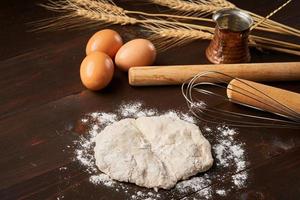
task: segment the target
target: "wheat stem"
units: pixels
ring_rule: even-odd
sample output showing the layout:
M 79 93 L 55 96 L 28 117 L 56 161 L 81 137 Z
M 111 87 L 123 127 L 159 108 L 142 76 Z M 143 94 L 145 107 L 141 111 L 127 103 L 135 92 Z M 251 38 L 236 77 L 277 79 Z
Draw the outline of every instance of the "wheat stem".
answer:
M 258 26 L 264 22 L 279 11 L 283 8 L 292 1 L 290 0 L 288 0 L 288 1 L 272 12 L 264 18 L 251 27 L 250 31 L 251 30 L 252 30 L 256 28 Z
M 128 14 L 134 14 L 146 16 L 157 17 L 176 18 L 174 19 L 186 20 L 184 19 L 189 20 L 202 21 L 209 22 L 213 22 L 213 20 L 208 18 L 195 17 L 189 16 L 174 15 L 170 14 L 153 13 L 149 13 L 138 11 L 125 10 L 125 13 Z
M 154 42 L 158 50 L 162 51 L 191 42 L 195 40 L 210 40 L 213 38 L 213 34 L 201 31 L 196 30 L 192 30 L 188 28 L 180 27 L 176 26 L 150 25 L 144 25 L 144 29 L 145 28 L 152 34 L 149 38 L 150 40 Z M 300 51 L 289 49 L 283 48 L 267 45 L 260 43 L 261 41 L 257 40 L 251 41 L 250 39 L 249 45 L 254 47 L 267 49 L 274 50 L 280 52 L 287 53 L 295 55 L 300 55 Z M 254 40 L 254 37 L 250 38 Z
M 204 14 L 211 14 L 215 11 L 225 8 L 235 8 L 237 7 L 233 4 L 225 0 L 199 0 L 193 1 L 173 0 L 147 0 L 149 1 L 156 4 L 167 7 L 171 9 L 177 10 L 183 12 L 185 15 L 190 14 L 195 14 L 195 13 L 200 16 Z M 278 32 L 282 34 L 286 34 L 293 35 L 300 37 L 300 30 L 293 28 L 271 20 L 268 19 L 263 22 L 258 26 L 264 26 L 272 30 L 271 32 Z M 265 18 L 249 11 L 245 11 L 252 16 L 255 22 L 259 22 L 263 20 Z M 209 7 L 211 8 L 206 8 Z
M 253 44 L 250 43 L 249 45 L 254 47 L 259 48 L 267 49 L 276 51 L 286 53 L 295 55 L 300 56 L 300 51 L 294 50 L 283 48 L 271 46 L 267 46 L 262 44 L 255 44 L 251 43 Z
M 155 13 L 149 13 L 138 11 L 125 10 L 123 11 L 127 14 L 134 14 L 146 16 L 155 17 L 161 17 L 172 18 L 182 20 L 191 20 L 203 22 L 215 22 L 212 19 L 199 17 L 188 16 L 178 15 L 167 14 Z M 274 29 L 271 29 L 263 27 L 256 27 L 257 30 L 265 31 L 269 32 L 278 33 L 282 33 L 282 31 Z
M 73 3 L 91 8 L 97 9 L 100 8 L 105 11 L 111 12 L 116 15 L 120 15 L 133 14 L 148 16 L 155 17 L 165 17 L 179 19 L 185 19 L 192 20 L 209 22 L 213 22 L 213 20 L 205 18 L 189 16 L 177 15 L 168 14 L 154 13 L 149 13 L 138 11 L 136 11 L 126 10 L 122 8 L 115 5 L 112 1 L 106 0 L 65 0 L 72 3 Z M 267 31 L 277 33 L 287 33 L 282 31 L 284 30 L 282 29 L 270 29 L 270 25 L 266 28 L 262 27 L 257 27 L 258 30 Z M 230 3 L 226 1 L 218 0 L 213 1 L 218 7 L 222 6 L 229 7 L 233 7 L 233 4 Z M 279 10 L 286 5 L 286 4 L 282 6 L 277 10 L 272 15 L 276 13 Z M 175 0 L 177 3 L 181 1 Z M 189 5 L 192 3 L 186 3 Z
M 294 28 L 280 23 L 272 20 L 271 19 L 267 19 L 263 24 L 270 25 L 268 26 L 276 28 L 279 27 L 283 30 L 291 30 L 289 31 L 294 32 L 300 34 L 300 30 Z M 247 11 L 248 13 L 252 15 L 252 17 L 254 17 L 259 20 L 261 20 L 263 17 L 251 12 Z
M 289 0 L 288 1 L 272 12 L 266 17 L 265 18 L 252 12 L 244 10 L 246 12 L 251 15 L 256 22 L 259 23 L 259 26 L 263 26 L 273 30 L 277 29 L 279 31 L 283 33 L 287 33 L 291 35 L 296 35 L 294 36 L 300 37 L 300 30 L 298 30 L 289 26 L 276 22 L 270 19 L 269 18 L 283 8 L 289 3 L 292 2 Z
M 276 40 L 272 39 L 259 36 L 254 35 L 250 35 L 250 39 L 254 40 L 254 41 L 263 43 L 275 45 L 283 47 L 295 49 L 299 49 L 300 51 L 300 45 L 296 44 L 283 41 Z
M 258 26 L 264 27 L 271 30 L 276 30 L 281 33 L 284 34 L 293 35 L 299 37 L 300 37 L 300 32 L 298 30 L 273 21 L 269 19 L 267 19 Z M 259 21 L 263 20 L 263 17 L 259 16 L 254 16 L 252 15 L 253 13 L 246 11 L 246 12 L 252 16 L 255 22 L 259 22 Z
M 160 41 L 159 46 L 162 48 L 170 48 L 174 46 L 180 45 L 196 39 L 212 39 L 214 30 L 214 27 L 185 23 L 181 22 L 147 18 L 139 19 L 125 15 L 130 13 L 135 14 L 142 15 L 146 13 L 135 11 L 127 11 L 106 0 L 100 0 L 96 1 L 90 0 L 63 0 L 65 1 L 54 2 L 50 2 L 50 4 L 43 6 L 49 9 L 60 12 L 68 12 L 62 17 L 58 17 L 57 20 L 51 20 L 52 25 L 56 26 L 62 29 L 67 27 L 76 28 L 80 27 L 84 22 L 85 27 L 90 26 L 94 27 L 100 23 L 103 24 L 117 24 L 124 25 L 139 24 L 144 27 L 154 35 L 150 38 Z M 292 49 L 299 49 L 299 45 L 293 44 L 287 42 L 279 41 L 267 38 L 255 36 L 250 36 L 251 43 L 261 43 L 260 46 L 276 45 L 277 46 L 286 47 Z M 283 48 L 271 47 L 275 50 L 282 51 Z M 49 23 L 44 28 L 50 28 Z M 89 5 L 88 1 L 94 2 Z M 294 50 L 289 52 L 294 53 Z M 153 15 L 151 13 L 147 16 Z

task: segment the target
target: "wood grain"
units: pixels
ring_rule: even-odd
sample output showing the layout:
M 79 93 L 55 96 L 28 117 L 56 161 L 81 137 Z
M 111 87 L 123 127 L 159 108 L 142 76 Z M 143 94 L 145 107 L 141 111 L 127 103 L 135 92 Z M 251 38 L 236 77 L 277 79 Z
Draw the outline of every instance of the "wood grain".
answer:
M 26 112 L 20 113 L 6 119 L 1 120 L 0 127 L 1 133 L 0 137 L 1 155 L 0 170 L 4 172 L 0 176 L 1 193 L 6 194 L 14 194 L 7 199 L 22 198 L 35 199 L 53 196 L 64 196 L 70 199 L 79 198 L 92 198 L 96 199 L 111 193 L 111 189 L 104 186 L 95 186 L 88 181 L 89 174 L 84 173 L 84 168 L 80 167 L 79 163 L 73 160 L 76 147 L 73 143 L 83 131 L 79 128 L 81 125 L 80 120 L 85 114 L 99 110 L 107 112 L 113 112 L 119 105 L 110 100 L 113 98 L 122 98 L 123 102 L 138 101 L 143 101 L 147 108 L 156 108 L 162 112 L 171 109 L 187 111 L 184 105 L 184 99 L 179 97 L 179 89 L 176 87 L 162 87 L 158 89 L 154 87 L 150 87 L 146 89 L 133 88 L 127 87 L 119 91 L 116 96 L 115 91 L 119 85 L 125 84 L 126 77 L 120 75 L 120 79 L 115 80 L 113 85 L 108 90 L 103 93 L 84 92 L 79 94 L 70 96 Z M 300 146 L 300 136 L 297 131 L 289 130 L 283 130 L 284 132 L 273 129 L 253 129 L 247 129 L 239 130 L 240 133 L 236 140 L 246 143 L 245 147 L 247 154 L 248 168 L 254 167 L 259 163 L 269 160 L 276 156 L 281 155 L 292 149 Z M 218 182 L 217 174 L 225 174 L 229 177 L 235 173 L 232 169 L 223 169 L 214 167 L 209 173 L 214 178 L 212 182 Z M 179 198 L 189 194 L 190 192 L 183 194 L 172 190 L 170 191 L 161 191 L 161 195 L 166 199 L 173 198 Z M 162 96 L 167 93 L 169 99 L 178 99 L 174 102 L 162 101 L 158 98 L 153 97 L 153 93 Z M 121 199 L 128 195 L 122 191 L 118 193 L 112 193 L 109 198 Z M 204 132 L 204 134 L 212 144 L 215 143 L 215 136 Z M 129 184 L 129 194 L 142 189 Z M 59 167 L 67 167 L 67 171 L 60 171 Z M 44 182 L 49 176 L 54 176 L 45 184 Z M 66 178 L 69 182 L 62 181 Z M 201 128 L 205 124 L 199 124 Z M 125 95 L 129 93 L 130 91 L 131 95 Z M 10 127 L 13 123 L 14 127 Z
M 138 66 L 130 68 L 128 74 L 129 84 L 135 86 L 164 85 L 180 85 L 199 74 L 208 75 L 197 78 L 196 82 L 212 82 L 229 81 L 233 78 L 223 76 L 223 74 L 233 77 L 260 82 L 281 81 L 300 81 L 300 62 L 281 62 L 277 63 L 260 63 L 226 64 L 192 65 L 158 66 Z M 223 73 L 221 74 L 213 73 L 205 74 L 208 71 Z
M 230 100 L 230 101 L 248 105 L 267 111 L 283 115 L 290 117 L 297 117 L 297 113 L 300 113 L 300 94 L 286 90 L 285 90 L 259 83 L 242 79 L 234 79 L 230 81 L 227 87 L 227 96 Z
M 268 162 L 259 163 L 257 167 L 252 168 L 251 170 L 247 170 L 249 174 L 249 184 L 247 189 L 232 189 L 226 191 L 227 195 L 231 196 L 230 200 L 231 199 L 246 199 L 273 200 L 280 199 L 293 200 L 299 198 L 300 189 L 299 188 L 300 180 L 297 175 L 299 170 L 300 164 L 300 149 L 299 147 L 289 151 L 283 155 L 278 156 Z M 224 199 L 224 197 L 215 193 L 212 193 L 212 199 Z M 197 193 L 190 196 L 185 200 L 195 199 L 198 196 L 201 191 Z M 212 190 L 215 188 L 222 186 L 218 183 L 211 186 Z M 224 180 L 223 184 L 228 184 L 228 180 Z

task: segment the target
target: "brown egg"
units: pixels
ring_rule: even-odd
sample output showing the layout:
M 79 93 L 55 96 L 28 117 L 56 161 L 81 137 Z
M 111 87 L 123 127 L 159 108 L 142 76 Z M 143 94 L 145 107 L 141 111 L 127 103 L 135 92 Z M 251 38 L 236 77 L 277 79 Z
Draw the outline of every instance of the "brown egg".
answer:
M 128 71 L 130 67 L 137 66 L 146 66 L 151 65 L 154 63 L 156 56 L 156 50 L 154 46 L 149 40 L 143 39 L 135 39 L 128 42 L 121 47 L 117 53 L 115 57 L 115 62 L 118 67 L 122 70 L 124 71 Z
M 108 85 L 112 79 L 114 71 L 114 65 L 112 60 L 107 54 L 100 52 L 92 52 L 92 53 L 85 57 L 81 64 L 80 70 L 80 74 L 81 80 L 85 87 L 86 87 L 91 90 L 98 90 L 102 89 Z
M 112 58 L 114 58 L 116 53 L 123 44 L 123 42 L 121 37 L 116 31 L 109 29 L 105 29 L 100 31 L 99 31 L 92 36 L 89 40 L 86 47 L 86 55 L 88 55 L 92 52 L 97 51 L 103 52 L 110 56 Z

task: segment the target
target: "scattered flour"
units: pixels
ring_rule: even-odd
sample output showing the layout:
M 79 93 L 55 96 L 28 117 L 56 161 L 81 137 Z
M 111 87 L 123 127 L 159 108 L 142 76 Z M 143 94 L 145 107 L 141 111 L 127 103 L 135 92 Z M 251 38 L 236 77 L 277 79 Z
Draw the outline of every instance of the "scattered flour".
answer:
M 215 193 L 221 196 L 225 196 L 226 195 L 226 191 L 223 189 L 219 190 L 214 191 L 217 192 Z
M 90 176 L 89 181 L 92 183 L 97 185 L 102 184 L 106 186 L 111 187 L 117 184 L 116 183 L 116 182 L 110 179 L 108 175 L 107 177 L 107 175 L 102 173 L 103 174 L 94 175 Z
M 60 196 L 55 199 L 60 200 L 64 199 L 64 196 Z
M 231 176 L 231 188 L 242 188 L 246 186 L 248 175 L 246 171 L 246 163 L 245 158 L 244 143 L 243 143 L 234 138 L 239 134 L 235 129 L 231 129 L 225 126 L 221 126 L 216 128 L 212 128 L 205 126 L 203 132 L 204 136 L 213 144 L 212 149 L 214 154 L 216 169 L 209 171 L 203 175 L 194 177 L 188 180 L 182 181 L 177 184 L 173 190 L 183 194 L 194 193 L 198 199 L 211 199 L 214 194 L 221 196 L 226 196 L 227 191 L 222 188 L 216 188 L 215 186 L 211 186 L 213 180 L 217 179 L 222 180 L 226 177 Z M 178 118 L 195 124 L 195 119 L 191 116 L 185 113 L 179 112 L 172 110 L 165 113 L 161 113 L 154 109 L 147 109 L 143 108 L 143 104 L 139 102 L 135 102 L 121 105 L 115 113 L 95 112 L 88 114 L 80 122 L 88 124 L 90 128 L 88 136 L 81 136 L 79 140 L 74 143 L 77 147 L 75 152 L 76 158 L 86 171 L 91 174 L 89 180 L 92 184 L 99 185 L 103 185 L 112 188 L 117 192 L 122 191 L 128 195 L 128 199 L 138 200 L 143 199 L 153 200 L 162 198 L 160 194 L 155 191 L 148 189 L 132 192 L 133 190 L 130 185 L 111 180 L 107 175 L 100 173 L 95 164 L 94 154 L 93 150 L 95 143 L 95 137 L 104 127 L 118 120 L 129 117 L 136 118 L 144 116 L 152 116 L 164 114 L 173 117 Z M 235 174 L 230 176 L 228 168 L 235 169 Z M 196 105 L 199 106 L 206 106 L 204 105 Z
M 206 187 L 208 188 L 205 188 L 201 190 L 197 193 L 198 196 L 205 199 L 211 199 L 212 198 L 212 194 L 213 190 L 212 191 L 211 187 Z
M 191 191 L 189 190 L 195 191 L 199 190 L 210 185 L 211 183 L 211 181 L 208 175 L 206 174 L 200 177 L 194 177 L 188 180 L 179 182 L 176 186 L 176 187 L 174 188 L 183 193 L 186 192 Z
M 59 169 L 60 171 L 64 171 L 68 169 L 67 167 L 60 167 Z
M 236 174 L 232 176 L 234 184 L 239 188 L 243 188 L 244 187 L 246 183 L 245 180 L 247 179 L 248 175 L 246 172 L 247 171 L 244 171 L 238 174 Z

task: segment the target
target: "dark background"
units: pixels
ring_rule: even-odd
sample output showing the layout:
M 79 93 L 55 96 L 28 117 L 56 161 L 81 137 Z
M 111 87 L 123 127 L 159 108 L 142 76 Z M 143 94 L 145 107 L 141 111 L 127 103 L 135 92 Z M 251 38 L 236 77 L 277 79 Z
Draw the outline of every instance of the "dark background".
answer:
M 85 55 L 85 45 L 90 36 L 98 29 L 83 29 L 75 31 L 31 32 L 33 27 L 31 22 L 58 15 L 36 5 L 46 1 L 37 1 L 31 0 L 23 1 L 11 0 L 1 1 L 0 6 L 0 181 L 0 193 L 1 199 L 55 199 L 59 196 L 63 196 L 67 199 L 125 199 L 123 192 L 116 193 L 105 187 L 96 187 L 88 182 L 88 176 L 78 164 L 72 161 L 74 149 L 62 150 L 76 139 L 81 131 L 79 120 L 87 113 L 99 110 L 108 112 L 112 111 L 122 102 L 134 100 L 143 101 L 147 107 L 156 108 L 162 111 L 172 109 L 187 111 L 178 86 L 135 88 L 129 86 L 127 82 L 127 74 L 117 72 L 112 83 L 108 88 L 100 92 L 89 92 L 82 86 L 79 76 L 79 66 Z M 300 199 L 300 139 L 299 130 L 277 129 L 239 128 L 240 139 L 246 142 L 247 156 L 250 166 L 247 170 L 249 175 L 249 182 L 246 189 L 231 192 L 224 199 Z M 175 48 L 159 54 L 156 64 L 160 65 L 209 63 L 204 55 L 204 51 L 209 43 L 205 41 L 197 41 L 179 48 Z M 252 11 L 265 16 L 285 1 L 262 0 L 260 1 L 231 1 L 239 7 Z M 299 1 L 294 1 L 272 18 L 299 29 L 300 27 Z M 252 49 L 252 62 L 266 62 L 299 61 L 299 57 L 270 51 L 262 52 Z M 122 36 L 125 41 L 139 37 L 144 37 L 138 27 L 127 27 L 113 26 Z M 118 1 L 125 8 L 158 12 L 161 8 L 134 1 Z M 272 83 L 271 84 L 294 91 L 300 92 L 300 82 Z M 173 197 L 177 199 L 184 196 L 161 191 L 163 198 L 168 199 Z M 63 173 L 58 169 L 66 165 L 70 169 Z M 299 44 L 299 39 L 290 37 L 289 40 Z M 213 184 L 221 184 L 217 179 Z M 191 198 L 194 194 L 185 194 Z M 133 191 L 137 188 L 132 185 Z M 282 36 L 275 37 L 287 38 Z

